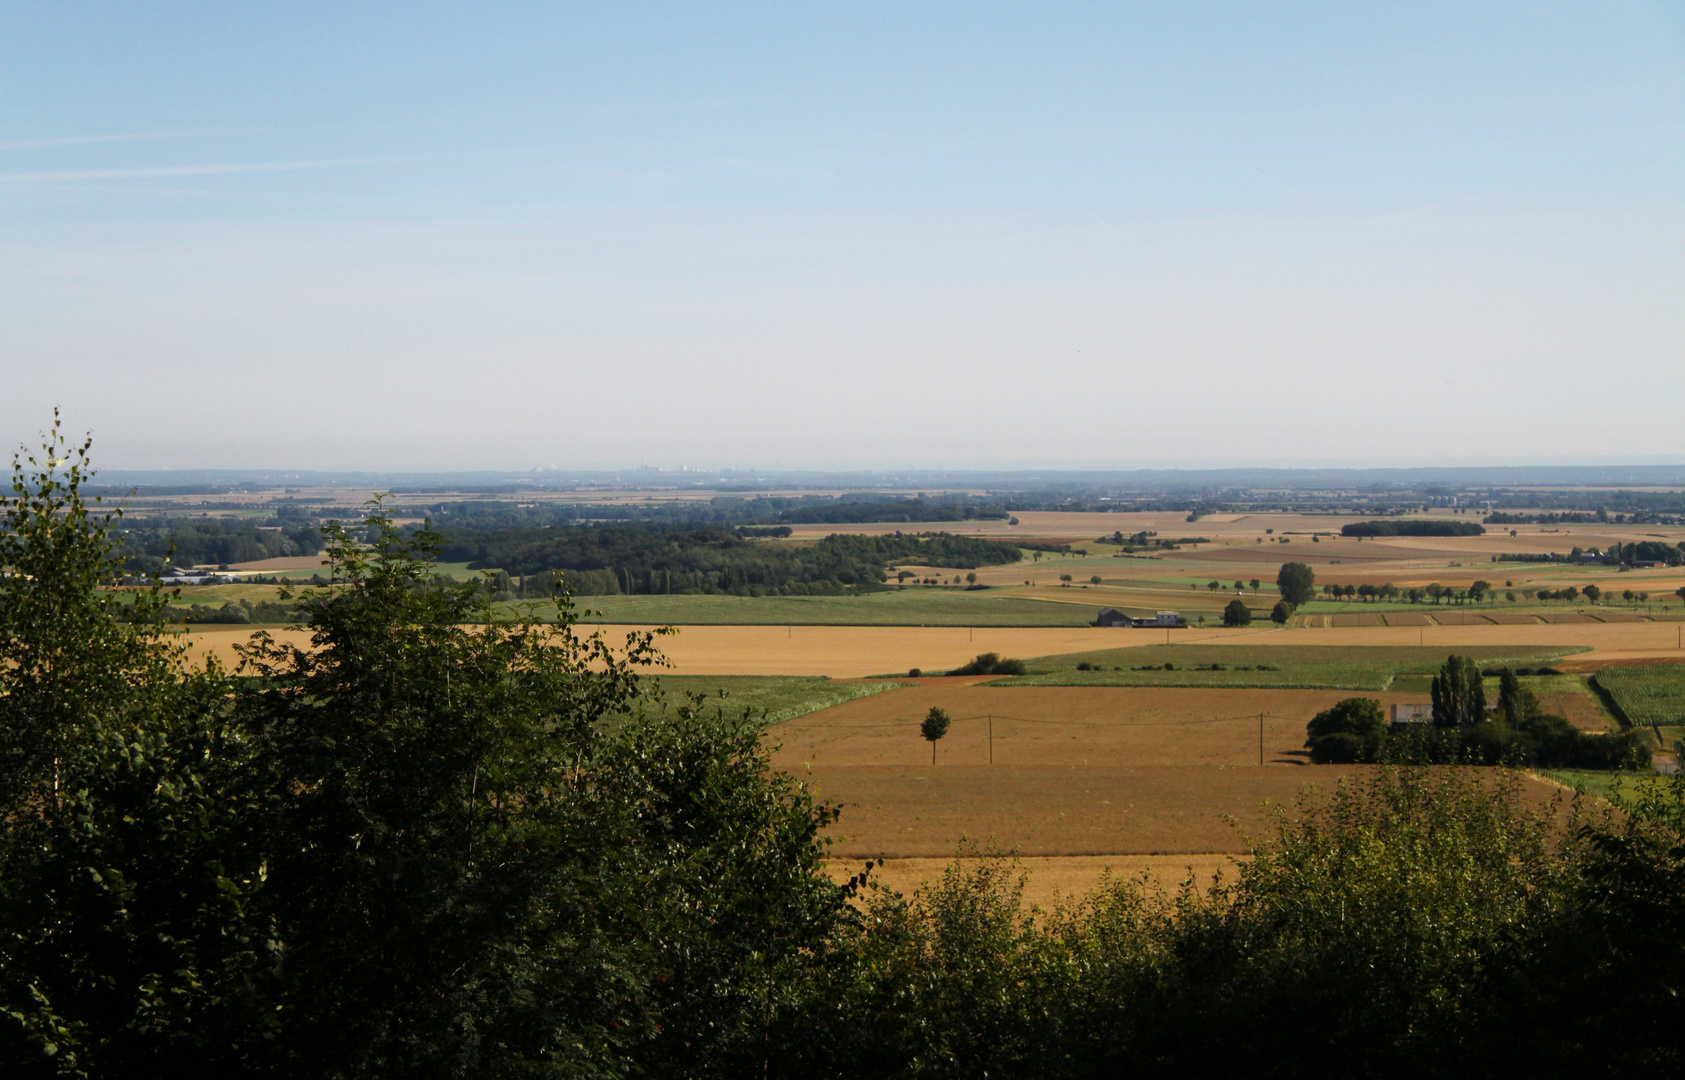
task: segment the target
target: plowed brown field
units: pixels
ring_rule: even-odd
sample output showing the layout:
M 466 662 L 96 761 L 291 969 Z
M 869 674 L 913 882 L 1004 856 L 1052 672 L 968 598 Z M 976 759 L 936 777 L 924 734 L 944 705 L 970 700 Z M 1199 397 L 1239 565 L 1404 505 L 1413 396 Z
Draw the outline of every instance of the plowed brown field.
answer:
M 827 766 L 802 775 L 820 798 L 842 805 L 842 819 L 831 828 L 833 858 L 953 857 L 966 842 L 1035 856 L 1132 854 L 1241 853 L 1247 850 L 1247 836 L 1261 840 L 1272 828 L 1266 801 L 1277 807 L 1290 807 L 1307 785 L 1324 790 L 1363 767 L 1233 768 L 1170 766 L 1125 767 L 948 765 L 947 766 Z
M 1003 687 L 948 685 L 949 680 L 925 680 L 919 685 L 885 692 L 815 712 L 769 729 L 775 765 L 795 771 L 811 766 L 930 766 L 932 746 L 919 736 L 919 723 L 931 707 L 942 707 L 954 718 L 949 734 L 936 745 L 938 766 L 988 764 L 992 752 L 995 765 L 1182 766 L 1258 766 L 1261 713 L 1265 762 L 1293 768 L 1304 764 L 1305 725 L 1316 713 L 1353 694 L 1347 691 L 1136 687 Z M 1422 693 L 1368 693 L 1384 703 L 1427 701 Z
M 1015 850 L 1026 856 L 1142 854 L 1238 854 L 1274 835 L 1275 811 L 1292 808 L 1300 797 L 1324 798 L 1340 779 L 1360 776 L 1370 766 L 1264 767 L 1124 767 L 951 765 L 925 766 L 830 766 L 803 774 L 820 797 L 842 805 L 842 819 L 831 828 L 833 858 L 949 858 L 960 852 L 964 844 Z M 1524 794 L 1542 804 L 1561 792 L 1542 782 L 1528 781 Z

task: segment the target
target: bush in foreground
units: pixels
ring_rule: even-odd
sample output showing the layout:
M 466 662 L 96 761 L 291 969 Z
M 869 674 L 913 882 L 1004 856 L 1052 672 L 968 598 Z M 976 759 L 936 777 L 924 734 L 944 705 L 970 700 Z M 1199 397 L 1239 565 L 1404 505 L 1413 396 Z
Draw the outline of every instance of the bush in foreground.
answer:
M 85 459 L 53 441 L 33 476 L 18 465 L 0 531 L 0 976 L 0 1055 L 8 1077 L 238 1074 L 316 1077 L 741 1075 L 766 1068 L 772 1027 L 805 996 L 827 944 L 848 919 L 846 892 L 820 875 L 821 829 L 835 816 L 767 763 L 754 730 L 688 709 L 642 718 L 638 670 L 655 658 L 652 635 L 631 635 L 623 649 L 573 633 L 565 596 L 560 626 L 498 619 L 477 591 L 437 579 L 428 565 L 438 538 L 425 530 L 407 541 L 377 512 L 370 546 L 329 531 L 337 586 L 298 599 L 313 640 L 307 651 L 255 634 L 243 676 L 186 667 L 163 620 L 168 599 L 156 588 L 119 613 L 102 587 L 123 571 L 102 519 L 81 501 Z

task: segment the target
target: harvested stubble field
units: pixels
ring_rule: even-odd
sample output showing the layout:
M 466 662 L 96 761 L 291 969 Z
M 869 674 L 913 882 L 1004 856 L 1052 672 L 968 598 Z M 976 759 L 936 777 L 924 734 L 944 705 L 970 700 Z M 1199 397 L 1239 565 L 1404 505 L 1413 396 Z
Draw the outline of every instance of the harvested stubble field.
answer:
M 1263 767 L 1111 766 L 929 766 L 830 766 L 805 775 L 820 797 L 842 805 L 842 818 L 832 829 L 831 858 L 951 858 L 967 844 L 1037 856 L 1145 854 L 1240 854 L 1274 835 L 1276 811 L 1292 808 L 1303 797 L 1324 798 L 1340 779 L 1353 777 L 1374 766 Z M 1532 781 L 1523 790 L 1542 805 L 1560 792 L 1542 781 Z
M 1592 650 L 1556 664 L 1566 670 L 1592 670 L 1605 663 L 1647 658 L 1685 659 L 1675 623 L 1587 624 L 1558 626 L 1400 627 L 1160 630 L 1083 627 L 1019 628 L 804 626 L 687 626 L 661 642 L 676 674 L 817 675 L 849 679 L 921 668 L 942 671 L 962 664 L 981 651 L 994 651 L 1006 656 L 1033 657 L 1164 643 L 1166 638 L 1184 644 L 1238 641 L 1281 649 L 1284 658 L 1295 648 L 1338 646 L 1419 646 L 1448 652 L 1490 647 L 1588 648 Z M 214 654 L 228 662 L 233 645 L 249 638 L 249 629 L 195 629 L 187 638 L 197 654 Z M 627 631 L 651 628 L 609 624 L 587 628 L 618 642 Z M 305 644 L 308 635 L 280 630 L 276 634 Z
M 1186 881 L 1203 890 L 1218 880 L 1231 884 L 1238 880 L 1238 864 L 1245 858 L 1223 854 L 1177 854 L 1169 855 L 1125 855 L 1018 857 L 1005 862 L 1023 880 L 1022 903 L 1048 911 L 1088 897 L 1106 881 L 1139 883 L 1148 894 L 1172 899 Z M 951 866 L 966 874 L 976 870 L 981 857 L 956 858 L 896 858 L 874 864 L 870 880 L 906 897 L 921 888 L 939 882 Z M 862 870 L 865 860 L 836 858 L 827 863 L 827 872 L 839 885 Z
M 1318 712 L 1351 695 L 1342 691 L 1114 687 L 1004 687 L 963 683 L 969 680 L 925 679 L 918 684 L 818 711 L 767 730 L 775 765 L 797 773 L 810 766 L 930 766 L 932 746 L 919 735 L 919 723 L 931 707 L 942 707 L 955 719 L 947 736 L 936 745 L 937 767 L 987 765 L 992 751 L 995 766 L 1256 766 L 1259 759 L 1259 714 L 1263 714 L 1263 758 L 1272 765 L 1296 768 L 1308 762 L 1303 749 L 1306 723 Z M 1424 694 L 1375 694 L 1382 703 L 1423 701 Z
M 1179 766 L 1035 766 L 931 765 L 920 766 L 827 766 L 803 775 L 820 798 L 842 805 L 842 817 L 831 830 L 832 858 L 949 858 L 969 844 L 1032 856 L 1147 854 L 1238 854 L 1246 852 L 1248 838 L 1263 840 L 1271 828 L 1271 807 L 1290 807 L 1306 787 L 1327 788 L 1363 766 L 1328 766 L 1311 769 L 1240 767 L 1231 769 Z

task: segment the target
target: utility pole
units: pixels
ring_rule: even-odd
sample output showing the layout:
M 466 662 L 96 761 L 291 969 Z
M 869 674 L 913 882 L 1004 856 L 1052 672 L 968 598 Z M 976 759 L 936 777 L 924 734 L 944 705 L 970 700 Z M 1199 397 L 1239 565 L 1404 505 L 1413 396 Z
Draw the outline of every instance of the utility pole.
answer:
M 1264 714 L 1259 714 L 1259 764 L 1261 767 L 1264 763 Z
M 988 715 L 988 733 L 989 755 L 989 762 L 992 766 L 993 758 L 992 717 L 992 713 Z

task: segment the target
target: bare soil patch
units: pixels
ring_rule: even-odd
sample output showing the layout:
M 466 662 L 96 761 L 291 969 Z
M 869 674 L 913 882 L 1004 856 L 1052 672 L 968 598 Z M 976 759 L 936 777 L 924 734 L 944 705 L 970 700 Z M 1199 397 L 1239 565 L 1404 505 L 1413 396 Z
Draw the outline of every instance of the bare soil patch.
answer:
M 1456 612 L 1434 612 L 1430 616 L 1436 624 L 1443 626 L 1481 626 L 1494 625 L 1493 621 L 1482 615 L 1470 613 Z
M 1261 840 L 1273 830 L 1270 806 L 1289 807 L 1307 786 L 1325 790 L 1363 766 L 1327 766 L 1310 769 L 1165 766 L 1129 767 L 929 765 L 917 766 L 827 766 L 803 775 L 819 797 L 842 805 L 842 819 L 831 829 L 833 858 L 949 858 L 968 843 L 1036 856 L 1131 854 L 1245 853 L 1248 836 Z

